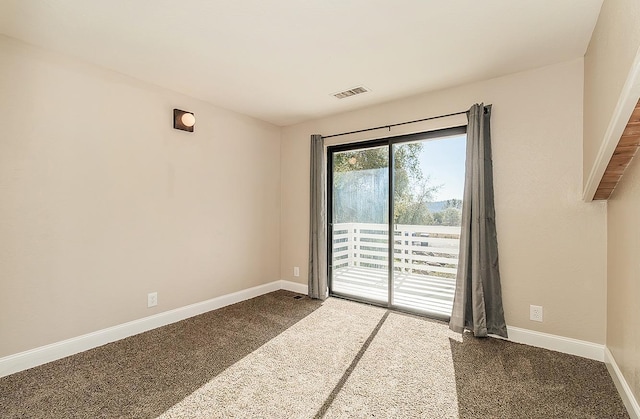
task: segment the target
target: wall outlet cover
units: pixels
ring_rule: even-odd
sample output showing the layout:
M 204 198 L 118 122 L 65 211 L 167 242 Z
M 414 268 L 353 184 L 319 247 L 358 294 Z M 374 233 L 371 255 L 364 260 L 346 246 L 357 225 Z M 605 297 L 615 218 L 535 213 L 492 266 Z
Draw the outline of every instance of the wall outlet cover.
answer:
M 148 294 L 148 308 L 156 306 L 158 302 L 158 299 L 157 292 L 153 292 Z
M 543 307 L 541 306 L 534 305 L 530 305 L 530 320 L 535 321 L 542 322 L 543 320 Z

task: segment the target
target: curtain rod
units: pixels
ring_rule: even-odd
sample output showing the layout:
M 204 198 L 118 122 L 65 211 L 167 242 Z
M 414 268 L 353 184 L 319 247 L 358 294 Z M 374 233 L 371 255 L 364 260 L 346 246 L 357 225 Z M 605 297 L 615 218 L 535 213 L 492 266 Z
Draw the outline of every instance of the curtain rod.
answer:
M 436 119 L 465 114 L 469 111 L 461 111 L 448 114 L 436 116 L 415 120 L 404 122 L 386 125 L 370 128 L 330 135 L 321 137 L 324 139 L 358 133 L 376 130 L 386 128 L 390 130 L 392 126 L 393 127 L 426 121 Z M 492 105 L 484 105 L 484 112 L 487 113 L 487 107 Z

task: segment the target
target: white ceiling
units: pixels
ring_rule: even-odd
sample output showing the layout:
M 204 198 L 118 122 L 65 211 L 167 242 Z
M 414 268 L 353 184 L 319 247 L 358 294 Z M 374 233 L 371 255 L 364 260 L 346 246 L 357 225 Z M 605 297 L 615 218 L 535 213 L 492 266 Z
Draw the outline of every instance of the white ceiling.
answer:
M 583 56 L 589 41 L 603 0 L 240 0 L 233 1 L 212 0 L 1 0 L 0 5 L 0 32 L 38 46 L 64 53 L 173 90 L 282 126 L 425 92 L 538 67 Z M 360 85 L 366 86 L 372 92 L 340 100 L 331 94 Z

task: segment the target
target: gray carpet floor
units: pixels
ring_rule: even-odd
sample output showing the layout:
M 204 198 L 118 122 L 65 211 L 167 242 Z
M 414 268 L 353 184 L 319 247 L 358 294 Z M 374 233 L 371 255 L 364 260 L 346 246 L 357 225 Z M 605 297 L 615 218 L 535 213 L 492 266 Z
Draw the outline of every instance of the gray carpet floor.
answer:
M 257 418 L 341 418 L 345 417 L 430 418 L 629 418 L 604 363 L 491 338 L 485 340 L 453 333 L 441 322 L 333 298 L 321 303 L 286 291 L 278 291 L 0 379 L 0 418 L 95 418 L 99 417 L 166 418 L 238 417 Z

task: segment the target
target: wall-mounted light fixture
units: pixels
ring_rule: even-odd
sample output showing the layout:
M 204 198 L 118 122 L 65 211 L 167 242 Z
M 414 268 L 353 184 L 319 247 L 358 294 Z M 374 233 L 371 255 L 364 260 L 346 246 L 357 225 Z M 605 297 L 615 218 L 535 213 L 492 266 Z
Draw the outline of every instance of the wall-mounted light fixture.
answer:
M 173 127 L 176 129 L 192 132 L 194 131 L 195 117 L 193 113 L 177 109 L 173 109 L 174 118 L 174 122 Z

